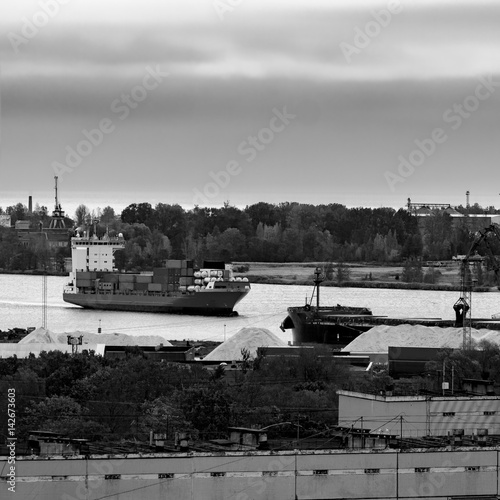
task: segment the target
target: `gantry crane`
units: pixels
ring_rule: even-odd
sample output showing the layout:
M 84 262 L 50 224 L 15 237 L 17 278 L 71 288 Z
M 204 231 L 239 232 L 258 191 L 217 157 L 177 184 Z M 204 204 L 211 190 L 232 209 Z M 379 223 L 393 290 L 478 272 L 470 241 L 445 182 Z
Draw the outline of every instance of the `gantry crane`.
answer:
M 462 323 L 463 331 L 463 349 L 471 349 L 471 309 L 473 282 L 472 275 L 470 271 L 469 265 L 474 253 L 482 242 L 485 243 L 491 262 L 494 271 L 498 282 L 498 274 L 500 267 L 499 263 L 494 255 L 489 242 L 489 237 L 494 236 L 500 240 L 500 230 L 498 224 L 492 224 L 488 227 L 479 231 L 475 234 L 474 240 L 468 252 L 461 263 L 460 278 L 460 282 L 461 296 L 453 306 L 455 310 L 457 318 L 457 325 Z

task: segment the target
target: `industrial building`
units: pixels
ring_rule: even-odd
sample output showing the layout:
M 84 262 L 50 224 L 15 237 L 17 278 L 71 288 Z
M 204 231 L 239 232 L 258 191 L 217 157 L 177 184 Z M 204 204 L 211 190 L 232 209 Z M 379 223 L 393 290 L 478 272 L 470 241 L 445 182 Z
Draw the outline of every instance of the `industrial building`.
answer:
M 377 395 L 339 390 L 339 425 L 355 425 L 374 433 L 382 433 L 395 434 L 403 438 L 415 438 L 427 436 L 445 436 L 456 433 L 472 436 L 486 433 L 500 436 L 500 396 L 493 395 L 471 396 L 445 396 L 427 395 L 407 396 Z
M 15 475 L 8 476 L 8 457 L 0 457 L 0 468 L 4 471 L 0 482 L 5 491 L 14 483 L 16 497 L 43 500 L 58 498 L 65 500 L 115 498 L 122 500 L 149 500 L 172 499 L 211 500 L 232 499 L 236 500 L 345 499 L 406 499 L 425 498 L 431 500 L 494 500 L 500 495 L 499 447 L 443 447 L 432 449 L 316 450 L 229 452 L 208 453 L 196 452 L 143 454 L 56 456 L 17 456 L 15 464 Z

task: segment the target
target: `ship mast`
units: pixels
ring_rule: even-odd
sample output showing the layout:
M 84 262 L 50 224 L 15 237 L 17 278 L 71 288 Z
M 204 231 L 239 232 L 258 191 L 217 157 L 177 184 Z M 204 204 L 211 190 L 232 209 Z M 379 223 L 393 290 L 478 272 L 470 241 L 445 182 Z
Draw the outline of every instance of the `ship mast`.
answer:
M 315 277 L 314 281 L 316 293 L 316 305 L 317 309 L 319 309 L 320 303 L 320 284 L 322 283 L 323 279 L 322 272 L 321 268 L 317 267 L 314 273 Z

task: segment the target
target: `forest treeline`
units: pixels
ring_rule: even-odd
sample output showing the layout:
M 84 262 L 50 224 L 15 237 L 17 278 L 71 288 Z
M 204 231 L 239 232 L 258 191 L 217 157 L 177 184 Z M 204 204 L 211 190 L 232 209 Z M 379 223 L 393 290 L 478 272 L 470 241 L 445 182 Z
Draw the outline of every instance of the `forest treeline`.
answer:
M 117 253 L 117 267 L 128 270 L 133 269 L 142 270 L 157 266 L 166 258 L 185 258 L 197 261 L 217 259 L 229 261 L 278 262 L 332 261 L 394 263 L 410 259 L 445 260 L 468 251 L 473 237 L 465 221 L 457 224 L 444 210 L 421 220 L 404 209 L 382 208 L 348 208 L 342 204 L 315 205 L 290 202 L 275 204 L 260 202 L 241 209 L 226 203 L 220 208 L 197 207 L 187 211 L 179 205 L 159 203 L 154 207 L 148 202 L 130 204 L 118 215 L 111 206 L 92 212 L 83 204 L 77 208 L 74 219 L 67 219 L 67 226 L 97 231 L 97 235 L 122 233 L 126 241 L 125 251 Z M 0 227 L 0 268 L 11 270 L 36 269 L 51 258 L 61 265 L 69 254 L 69 248 L 50 249 L 46 241 L 41 238 L 21 247 L 15 231 Z M 32 231 L 49 225 L 50 217 L 46 207 L 38 207 L 30 214 L 25 206 L 20 203 L 5 210 L 14 225 L 16 220 L 30 220 Z M 485 213 L 498 213 L 494 206 L 485 209 L 476 204 L 468 208 L 456 207 L 464 214 Z

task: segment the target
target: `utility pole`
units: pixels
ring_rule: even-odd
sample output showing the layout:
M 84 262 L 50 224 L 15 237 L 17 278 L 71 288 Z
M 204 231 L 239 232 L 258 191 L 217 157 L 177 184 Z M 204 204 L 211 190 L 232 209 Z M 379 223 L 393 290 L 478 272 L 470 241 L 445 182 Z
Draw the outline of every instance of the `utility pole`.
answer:
M 42 327 L 47 330 L 47 277 L 46 270 L 45 268 L 42 277 Z

